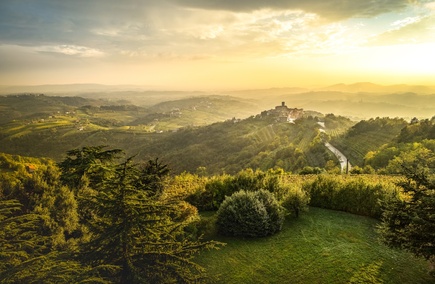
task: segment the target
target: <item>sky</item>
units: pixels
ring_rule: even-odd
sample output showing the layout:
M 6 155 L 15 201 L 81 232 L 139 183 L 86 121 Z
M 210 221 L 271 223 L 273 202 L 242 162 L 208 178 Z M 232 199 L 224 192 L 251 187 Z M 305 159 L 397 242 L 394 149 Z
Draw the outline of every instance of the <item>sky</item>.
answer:
M 381 84 L 435 84 L 435 2 L 415 0 L 267 0 L 61 0 L 0 0 L 0 85 L 27 85 L 92 83 L 114 85 L 138 85 L 153 89 L 208 90 L 321 86 L 339 83 L 370 82 Z

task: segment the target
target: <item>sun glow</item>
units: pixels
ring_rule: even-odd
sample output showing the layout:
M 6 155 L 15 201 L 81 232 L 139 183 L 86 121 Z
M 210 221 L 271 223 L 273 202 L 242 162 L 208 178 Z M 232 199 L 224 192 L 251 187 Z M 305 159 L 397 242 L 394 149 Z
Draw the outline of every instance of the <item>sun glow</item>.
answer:
M 15 84 L 78 83 L 92 82 L 106 84 L 137 84 L 171 89 L 180 88 L 195 89 L 273 87 L 297 85 L 327 84 L 373 80 L 380 84 L 396 82 L 432 84 L 435 77 L 435 27 L 434 2 L 429 4 L 417 1 L 404 5 L 390 2 L 391 6 L 344 3 L 341 7 L 334 0 L 287 3 L 271 0 L 267 6 L 256 1 L 230 4 L 218 2 L 214 3 L 190 1 L 192 5 L 184 5 L 179 1 L 160 2 L 131 0 L 128 4 L 120 4 L 110 0 L 105 4 L 118 9 L 105 9 L 74 2 L 74 9 L 57 9 L 61 6 L 51 5 L 51 0 L 40 3 L 36 0 L 31 10 L 24 10 L 13 2 L 0 2 L 0 35 L 0 84 L 6 85 Z M 40 16 L 40 21 L 36 23 L 30 20 L 33 16 L 29 11 Z M 21 20 L 6 11 L 23 14 Z M 49 15 L 43 11 L 49 8 L 58 12 Z M 72 23 L 71 18 L 78 19 Z

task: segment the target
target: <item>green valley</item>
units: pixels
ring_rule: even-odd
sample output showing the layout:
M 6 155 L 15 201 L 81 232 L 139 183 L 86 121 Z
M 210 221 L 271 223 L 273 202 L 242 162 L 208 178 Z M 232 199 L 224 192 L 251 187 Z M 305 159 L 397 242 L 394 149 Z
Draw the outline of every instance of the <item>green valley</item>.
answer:
M 24 94 L 0 97 L 0 221 L 6 225 L 6 235 L 0 235 L 0 244 L 6 248 L 4 262 L 0 261 L 2 284 L 38 281 L 58 282 L 138 283 L 155 282 L 206 283 L 431 283 L 433 278 L 428 267 L 433 264 L 432 243 L 419 236 L 431 239 L 433 221 L 427 213 L 433 201 L 432 170 L 435 166 L 435 120 L 427 118 L 413 119 L 379 117 L 360 120 L 285 104 L 284 100 L 267 109 L 260 109 L 257 101 L 235 96 L 216 96 L 182 97 L 149 105 L 136 105 L 126 100 Z M 327 142 L 333 145 L 353 164 L 348 174 L 340 168 L 341 159 L 325 146 Z M 243 227 L 250 235 L 228 235 Z M 422 218 L 404 218 L 408 214 L 424 214 Z M 399 216 L 405 227 L 395 231 Z M 22 249 L 19 242 L 27 242 L 32 248 Z M 225 231 L 230 222 L 233 229 Z M 60 273 L 65 281 L 56 279 Z M 395 234 L 402 234 L 398 242 Z

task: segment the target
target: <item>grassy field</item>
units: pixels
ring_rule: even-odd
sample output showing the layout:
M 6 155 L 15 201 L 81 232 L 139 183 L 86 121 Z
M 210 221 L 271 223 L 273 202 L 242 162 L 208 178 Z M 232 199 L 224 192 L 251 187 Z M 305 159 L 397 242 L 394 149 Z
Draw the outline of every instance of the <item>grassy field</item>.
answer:
M 434 283 L 434 279 L 427 274 L 427 264 L 424 260 L 416 259 L 410 254 L 403 251 L 390 249 L 379 242 L 375 229 L 377 220 L 346 213 L 316 208 L 310 208 L 309 212 L 304 214 L 298 219 L 288 218 L 281 232 L 271 237 L 255 239 L 246 239 L 214 236 L 213 239 L 227 243 L 225 247 L 217 251 L 204 252 L 196 260 L 206 268 L 212 277 L 212 283 L 388 283 Z

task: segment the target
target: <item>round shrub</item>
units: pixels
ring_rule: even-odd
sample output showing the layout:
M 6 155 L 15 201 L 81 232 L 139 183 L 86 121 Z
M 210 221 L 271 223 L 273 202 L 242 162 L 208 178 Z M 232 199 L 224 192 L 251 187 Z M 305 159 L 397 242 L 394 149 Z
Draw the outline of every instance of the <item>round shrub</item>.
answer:
M 275 198 L 273 194 L 266 190 L 250 191 L 241 190 L 226 198 L 221 205 L 217 213 L 217 218 L 216 225 L 219 233 L 232 236 L 260 237 L 271 235 L 281 230 L 284 219 L 284 209 Z

